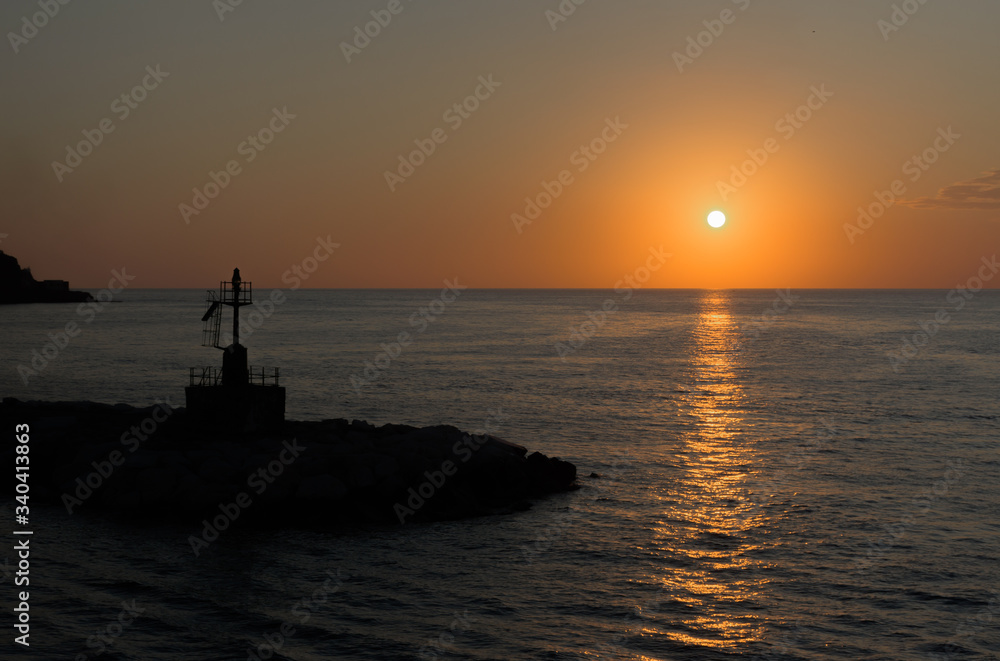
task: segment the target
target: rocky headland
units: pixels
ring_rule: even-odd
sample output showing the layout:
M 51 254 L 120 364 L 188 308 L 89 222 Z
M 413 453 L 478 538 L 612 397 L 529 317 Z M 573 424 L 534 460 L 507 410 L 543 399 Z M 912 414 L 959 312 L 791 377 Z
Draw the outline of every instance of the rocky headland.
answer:
M 68 282 L 61 280 L 51 280 L 37 281 L 32 275 L 30 269 L 21 267 L 17 259 L 0 250 L 0 304 L 88 302 L 94 299 L 86 292 L 70 290 Z

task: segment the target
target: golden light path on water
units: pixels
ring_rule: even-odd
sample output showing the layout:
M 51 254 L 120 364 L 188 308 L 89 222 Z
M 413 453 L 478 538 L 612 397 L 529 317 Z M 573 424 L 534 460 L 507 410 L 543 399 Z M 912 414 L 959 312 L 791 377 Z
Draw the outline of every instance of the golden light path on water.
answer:
M 741 486 L 749 473 L 758 469 L 743 415 L 748 401 L 738 374 L 740 330 L 731 314 L 732 294 L 725 292 L 704 292 L 693 337 L 694 349 L 687 382 L 680 384 L 679 414 L 687 420 L 677 454 L 677 480 L 659 487 L 658 500 L 664 509 L 654 538 L 660 553 L 670 559 L 668 569 L 657 580 L 670 591 L 674 599 L 688 605 L 679 621 L 673 616 L 667 628 L 654 632 L 680 643 L 722 649 L 761 640 L 764 632 L 762 619 L 753 613 L 763 600 L 762 581 L 753 569 L 756 562 L 746 555 L 751 548 L 745 534 L 747 525 L 760 525 Z

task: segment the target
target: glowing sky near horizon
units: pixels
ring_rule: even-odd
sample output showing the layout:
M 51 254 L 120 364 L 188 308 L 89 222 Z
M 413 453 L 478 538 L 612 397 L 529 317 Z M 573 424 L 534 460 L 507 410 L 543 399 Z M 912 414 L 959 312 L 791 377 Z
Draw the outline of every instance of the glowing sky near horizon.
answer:
M 992 0 L 923 4 L 912 16 L 893 14 L 893 1 L 748 0 L 588 2 L 561 17 L 558 0 L 493 2 L 381 0 L 345 3 L 295 0 L 278 4 L 247 0 L 220 18 L 216 4 L 114 0 L 64 5 L 27 39 L 25 22 L 40 10 L 36 1 L 15 0 L 0 6 L 2 117 L 0 246 L 41 278 L 64 278 L 77 287 L 103 287 L 112 269 L 128 268 L 136 287 L 211 287 L 237 267 L 258 287 L 284 287 L 282 275 L 314 254 L 318 237 L 341 246 L 302 283 L 306 287 L 435 287 L 455 276 L 471 287 L 610 287 L 660 246 L 673 256 L 647 287 L 953 287 L 977 272 L 982 258 L 996 253 L 1000 214 L 996 65 L 1000 58 L 1000 5 Z M 738 220 L 714 231 L 705 220 L 715 208 Z M 98 143 L 77 160 L 66 151 L 83 141 Z

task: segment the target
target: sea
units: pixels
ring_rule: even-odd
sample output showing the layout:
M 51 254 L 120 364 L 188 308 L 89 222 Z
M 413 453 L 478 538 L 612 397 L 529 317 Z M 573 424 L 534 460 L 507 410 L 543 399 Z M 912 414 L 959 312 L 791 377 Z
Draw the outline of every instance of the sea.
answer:
M 196 557 L 187 539 L 201 530 L 201 521 L 125 523 L 107 516 L 32 503 L 30 648 L 15 643 L 15 538 L 3 542 L 4 659 L 365 660 L 687 660 L 758 659 L 859 660 L 1000 659 L 1000 291 L 919 290 L 475 290 L 257 290 L 240 336 L 254 368 L 278 367 L 291 420 L 341 418 L 416 425 L 449 424 L 498 436 L 577 465 L 580 489 L 537 500 L 527 511 L 436 523 L 328 528 L 318 507 L 315 527 L 229 528 Z M 222 365 L 219 349 L 202 346 L 206 291 L 127 289 L 102 306 L 26 305 L 0 308 L 0 396 L 22 399 L 182 406 L 192 367 Z M 13 526 L 13 487 L 0 503 L 0 518 Z M 46 442 L 41 428 L 30 443 Z

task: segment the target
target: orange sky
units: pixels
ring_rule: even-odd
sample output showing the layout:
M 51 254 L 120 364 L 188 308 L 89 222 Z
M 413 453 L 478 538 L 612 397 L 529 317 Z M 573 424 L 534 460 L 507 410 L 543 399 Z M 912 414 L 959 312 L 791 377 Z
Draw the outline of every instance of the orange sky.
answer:
M 560 2 L 406 2 L 342 3 L 302 0 L 280 4 L 246 2 L 220 17 L 211 3 L 147 5 L 123 1 L 65 6 L 30 38 L 10 37 L 0 64 L 4 85 L 0 190 L 7 208 L 0 223 L 0 246 L 42 278 L 66 278 L 79 287 L 104 286 L 112 269 L 128 268 L 136 287 L 211 287 L 237 267 L 258 287 L 288 286 L 282 275 L 313 253 L 319 236 L 341 245 L 302 285 L 309 287 L 436 287 L 453 276 L 472 287 L 608 287 L 643 264 L 652 247 L 673 254 L 648 287 L 953 287 L 975 274 L 982 257 L 996 253 L 1000 213 L 996 71 L 1000 45 L 994 37 L 1000 6 L 988 0 L 923 5 L 894 31 L 892 2 L 745 1 L 584 3 L 563 21 L 555 18 Z M 530 225 L 512 218 L 562 173 L 567 185 Z M 182 210 L 231 161 L 236 174 L 197 216 Z M 904 194 L 862 232 L 844 229 L 895 184 Z M 20 34 L 37 5 L 15 1 L 0 8 L 0 27 Z M 386 182 L 417 141 L 434 152 L 403 181 Z M 101 127 L 113 127 L 70 173 L 66 149 Z M 719 189 L 752 154 L 768 159 L 739 187 Z M 367 22 L 392 17 L 362 49 L 348 46 Z M 727 212 L 727 227 L 713 231 L 704 221 L 713 208 Z M 281 127 L 267 146 L 246 142 L 263 129 Z M 587 157 L 578 150 L 594 141 L 602 153 Z M 936 160 L 924 169 L 910 160 L 923 154 Z M 120 97 L 137 86 L 130 109 Z

